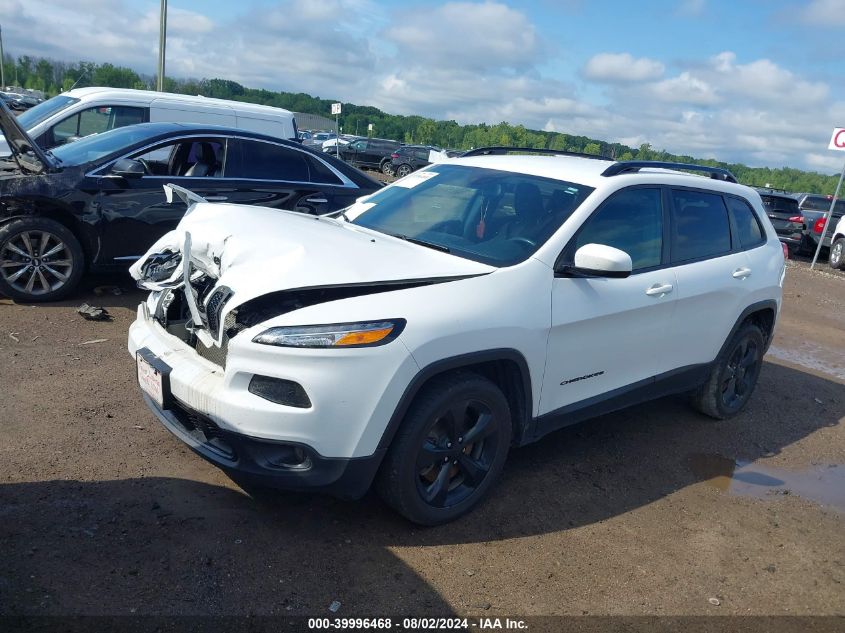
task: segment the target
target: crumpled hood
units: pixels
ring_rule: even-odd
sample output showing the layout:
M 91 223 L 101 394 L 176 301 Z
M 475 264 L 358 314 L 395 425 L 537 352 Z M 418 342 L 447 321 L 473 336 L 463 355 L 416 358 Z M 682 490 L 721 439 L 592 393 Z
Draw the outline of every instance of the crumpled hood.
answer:
M 254 206 L 213 203 L 197 203 L 174 230 L 162 237 L 130 269 L 131 275 L 145 287 L 153 290 L 183 285 L 183 262 L 164 280 L 155 282 L 145 279 L 142 272 L 145 262 L 157 253 L 182 251 L 189 234 L 192 267 L 202 270 L 218 280 L 216 286 L 229 288 L 234 293 L 226 305 L 226 312 L 251 299 L 280 290 L 333 286 L 348 286 L 412 280 L 464 277 L 492 272 L 496 268 L 410 243 L 336 219 Z

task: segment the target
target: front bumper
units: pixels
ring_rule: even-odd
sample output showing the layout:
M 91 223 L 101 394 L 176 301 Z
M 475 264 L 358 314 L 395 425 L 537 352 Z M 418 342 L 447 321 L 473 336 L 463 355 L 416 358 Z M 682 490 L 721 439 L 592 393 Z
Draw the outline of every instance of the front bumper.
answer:
M 287 490 L 324 492 L 341 498 L 356 499 L 365 494 L 374 478 L 385 452 L 380 448 L 372 456 L 359 458 L 325 458 L 306 445 L 262 439 L 222 430 L 210 419 L 175 399 L 170 409 L 163 409 L 144 393 L 145 402 L 167 429 L 189 446 L 195 453 L 223 470 L 236 482 L 250 483 Z
M 164 425 L 198 454 L 227 472 L 235 479 L 246 479 L 275 487 L 296 490 L 319 490 L 345 497 L 361 496 L 368 488 L 385 451 L 377 447 L 405 387 L 417 370 L 416 364 L 400 340 L 380 347 L 339 350 L 280 348 L 252 343 L 255 331 L 245 330 L 229 341 L 226 369 L 200 356 L 192 347 L 167 331 L 149 315 L 146 304 L 141 304 L 129 331 L 128 348 L 133 357 L 143 349 L 169 367 L 169 396 L 162 406 L 145 395 L 145 400 Z M 299 408 L 271 402 L 249 391 L 249 382 L 255 374 L 300 382 L 311 400 L 311 407 Z

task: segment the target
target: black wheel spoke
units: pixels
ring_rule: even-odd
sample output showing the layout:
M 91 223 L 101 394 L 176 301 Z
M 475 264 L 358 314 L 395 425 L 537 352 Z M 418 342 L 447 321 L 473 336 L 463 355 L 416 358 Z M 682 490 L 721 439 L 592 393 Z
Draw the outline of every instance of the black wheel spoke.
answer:
M 488 472 L 488 467 L 466 454 L 462 453 L 458 457 L 458 465 L 465 476 L 464 483 L 474 488 L 478 486 Z
M 440 468 L 437 476 L 434 481 L 426 490 L 426 501 L 431 504 L 437 506 L 442 507 L 445 503 L 448 493 L 450 476 L 449 476 L 451 464 L 445 462 Z
M 757 350 L 756 346 L 749 345 L 746 351 L 739 364 L 743 368 L 748 368 L 755 364 L 757 360 Z
M 480 414 L 475 424 L 468 429 L 463 437 L 463 444 L 468 445 L 472 444 L 488 436 L 495 431 L 492 414 L 484 412 Z
M 455 442 L 458 437 L 462 436 L 466 430 L 467 405 L 466 401 L 455 403 L 449 408 L 444 420 L 447 424 L 447 433 L 449 441 Z
M 428 438 L 423 445 L 417 457 L 416 466 L 418 472 L 426 469 L 434 465 L 444 463 L 444 460 L 449 457 L 452 451 L 438 446 Z

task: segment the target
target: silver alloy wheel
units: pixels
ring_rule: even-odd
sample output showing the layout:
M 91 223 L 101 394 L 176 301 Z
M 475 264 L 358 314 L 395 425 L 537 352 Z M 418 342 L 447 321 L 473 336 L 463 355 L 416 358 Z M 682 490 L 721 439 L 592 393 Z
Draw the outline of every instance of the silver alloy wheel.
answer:
M 69 247 L 56 235 L 48 231 L 38 230 L 30 230 L 18 233 L 0 246 L 0 275 L 7 284 L 19 292 L 31 295 L 41 295 L 58 290 L 67 282 L 73 271 L 73 258 Z
M 400 177 L 404 177 L 411 173 L 411 169 L 409 165 L 403 164 L 396 169 L 396 175 Z
M 838 239 L 833 246 L 830 253 L 829 257 L 829 261 L 832 267 L 837 268 L 841 265 L 842 260 L 843 256 L 843 241 Z

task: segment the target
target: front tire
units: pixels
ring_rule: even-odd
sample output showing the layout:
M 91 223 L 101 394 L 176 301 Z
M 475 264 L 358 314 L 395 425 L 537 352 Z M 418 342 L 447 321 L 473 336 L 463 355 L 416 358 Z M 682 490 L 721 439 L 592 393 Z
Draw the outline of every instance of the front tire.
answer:
M 454 520 L 474 507 L 486 497 L 501 472 L 509 449 L 512 432 L 511 414 L 506 398 L 498 387 L 489 380 L 472 372 L 461 371 L 433 379 L 419 393 L 409 409 L 381 467 L 375 486 L 383 499 L 398 512 L 413 522 L 423 525 L 436 525 Z
M 78 285 L 84 271 L 84 254 L 78 240 L 68 228 L 53 219 L 39 217 L 14 219 L 0 227 L 0 292 L 17 301 L 32 302 L 54 301 L 63 298 Z
M 829 254 L 829 264 L 831 268 L 838 270 L 845 270 L 845 238 L 841 237 L 836 239 L 831 246 Z
M 692 404 L 698 411 L 716 419 L 726 419 L 734 416 L 742 410 L 750 398 L 756 385 L 762 364 L 765 344 L 763 334 L 759 327 L 751 323 L 746 323 L 734 334 L 724 352 L 717 360 L 706 383 L 699 388 L 692 396 Z
M 394 176 L 394 171 L 392 165 L 390 161 L 386 161 L 382 164 L 381 171 L 385 176 Z

